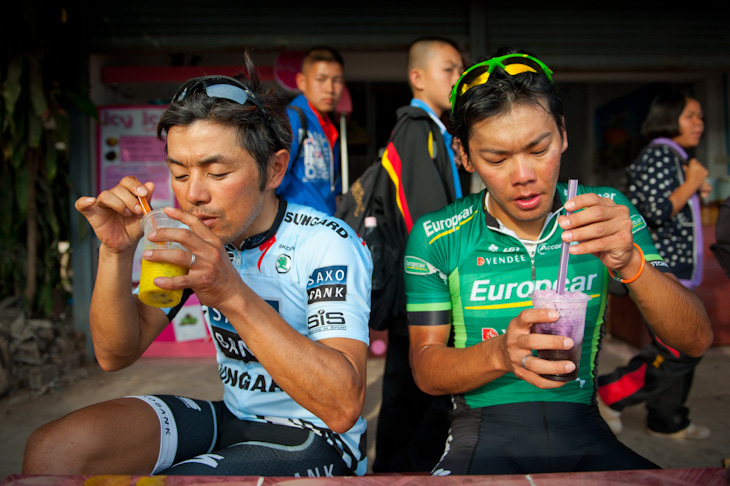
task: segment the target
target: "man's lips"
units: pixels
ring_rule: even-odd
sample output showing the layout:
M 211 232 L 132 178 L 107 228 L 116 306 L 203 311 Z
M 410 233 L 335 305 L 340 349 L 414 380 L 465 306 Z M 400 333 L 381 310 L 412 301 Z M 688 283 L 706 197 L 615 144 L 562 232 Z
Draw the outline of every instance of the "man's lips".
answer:
M 533 209 L 538 206 L 542 198 L 540 194 L 531 194 L 523 196 L 519 196 L 514 199 L 514 203 L 516 204 L 519 209 L 525 210 L 529 210 Z
M 215 221 L 217 218 L 216 216 L 200 214 L 193 215 L 197 218 L 207 226 L 211 226 Z

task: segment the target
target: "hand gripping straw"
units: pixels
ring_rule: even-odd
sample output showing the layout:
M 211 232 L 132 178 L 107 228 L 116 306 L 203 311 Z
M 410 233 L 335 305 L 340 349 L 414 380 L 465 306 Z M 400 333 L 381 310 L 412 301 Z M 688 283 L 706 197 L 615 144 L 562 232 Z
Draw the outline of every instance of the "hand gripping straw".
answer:
M 561 247 L 561 253 L 559 267 L 559 273 L 556 287 L 557 293 L 562 295 L 565 290 L 565 284 L 567 273 L 569 254 L 569 249 L 570 243 L 563 241 Z M 576 196 L 578 181 L 577 179 L 569 179 L 568 192 L 566 201 L 571 199 Z M 570 215 L 573 213 L 566 210 L 566 215 Z

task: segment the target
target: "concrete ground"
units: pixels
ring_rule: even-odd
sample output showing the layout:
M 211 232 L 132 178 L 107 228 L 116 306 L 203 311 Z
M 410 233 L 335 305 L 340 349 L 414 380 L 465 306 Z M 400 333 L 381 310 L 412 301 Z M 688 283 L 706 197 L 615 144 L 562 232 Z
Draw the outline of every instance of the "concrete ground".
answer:
M 34 392 L 22 392 L 0 399 L 0 479 L 21 471 L 24 446 L 29 435 L 36 427 L 79 408 L 101 401 L 131 394 L 158 393 L 172 393 L 207 399 L 217 399 L 223 394 L 214 358 L 144 358 L 128 369 L 113 373 L 104 373 L 93 365 L 88 365 L 73 372 L 60 383 L 42 393 Z M 710 426 L 713 433 L 711 439 L 699 441 L 676 441 L 649 437 L 645 432 L 645 412 L 642 406 L 632 407 L 624 412 L 624 430 L 619 437 L 627 445 L 664 468 L 720 467 L 722 458 L 730 458 L 730 388 L 730 345 L 711 348 L 697 369 L 693 387 L 688 403 L 694 423 Z M 381 381 L 384 362 L 383 358 L 371 358 L 368 363 L 368 389 L 363 415 L 369 422 L 368 453 L 372 457 L 374 453 L 374 433 L 380 401 Z M 604 373 L 625 362 L 637 351 L 631 346 L 609 337 L 604 343 L 599 362 L 599 370 Z

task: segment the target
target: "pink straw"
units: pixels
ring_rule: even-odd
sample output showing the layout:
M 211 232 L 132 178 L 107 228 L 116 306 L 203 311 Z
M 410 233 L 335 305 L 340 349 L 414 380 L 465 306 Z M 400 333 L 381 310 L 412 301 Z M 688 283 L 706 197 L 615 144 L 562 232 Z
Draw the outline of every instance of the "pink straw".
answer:
M 561 253 L 559 267 L 559 273 L 557 283 L 557 292 L 562 295 L 565 290 L 565 284 L 567 273 L 569 254 L 569 249 L 570 243 L 563 241 L 561 247 Z M 578 179 L 569 179 L 567 201 L 575 197 L 577 193 Z M 566 211 L 566 215 L 571 215 L 572 211 Z

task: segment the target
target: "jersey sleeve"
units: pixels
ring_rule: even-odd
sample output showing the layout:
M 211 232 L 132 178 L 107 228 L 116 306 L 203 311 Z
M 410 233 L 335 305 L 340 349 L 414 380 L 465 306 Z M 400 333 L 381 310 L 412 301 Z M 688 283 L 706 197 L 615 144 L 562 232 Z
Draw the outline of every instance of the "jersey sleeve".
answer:
M 369 331 L 368 324 L 370 315 L 372 278 L 372 260 L 369 250 L 352 229 L 342 221 L 333 218 L 332 222 L 339 229 L 335 230 L 330 227 L 322 227 L 320 233 L 303 241 L 303 248 L 309 256 L 303 269 L 306 280 L 306 311 L 308 334 L 309 338 L 316 341 L 331 338 L 352 338 L 369 344 Z
M 452 306 L 448 281 L 449 272 L 447 258 L 448 254 L 447 249 L 442 247 L 444 240 L 430 241 L 431 237 L 426 229 L 432 215 L 427 215 L 417 221 L 409 235 L 404 256 L 404 270 L 408 317 L 409 325 L 435 325 L 451 323 L 451 316 Z

